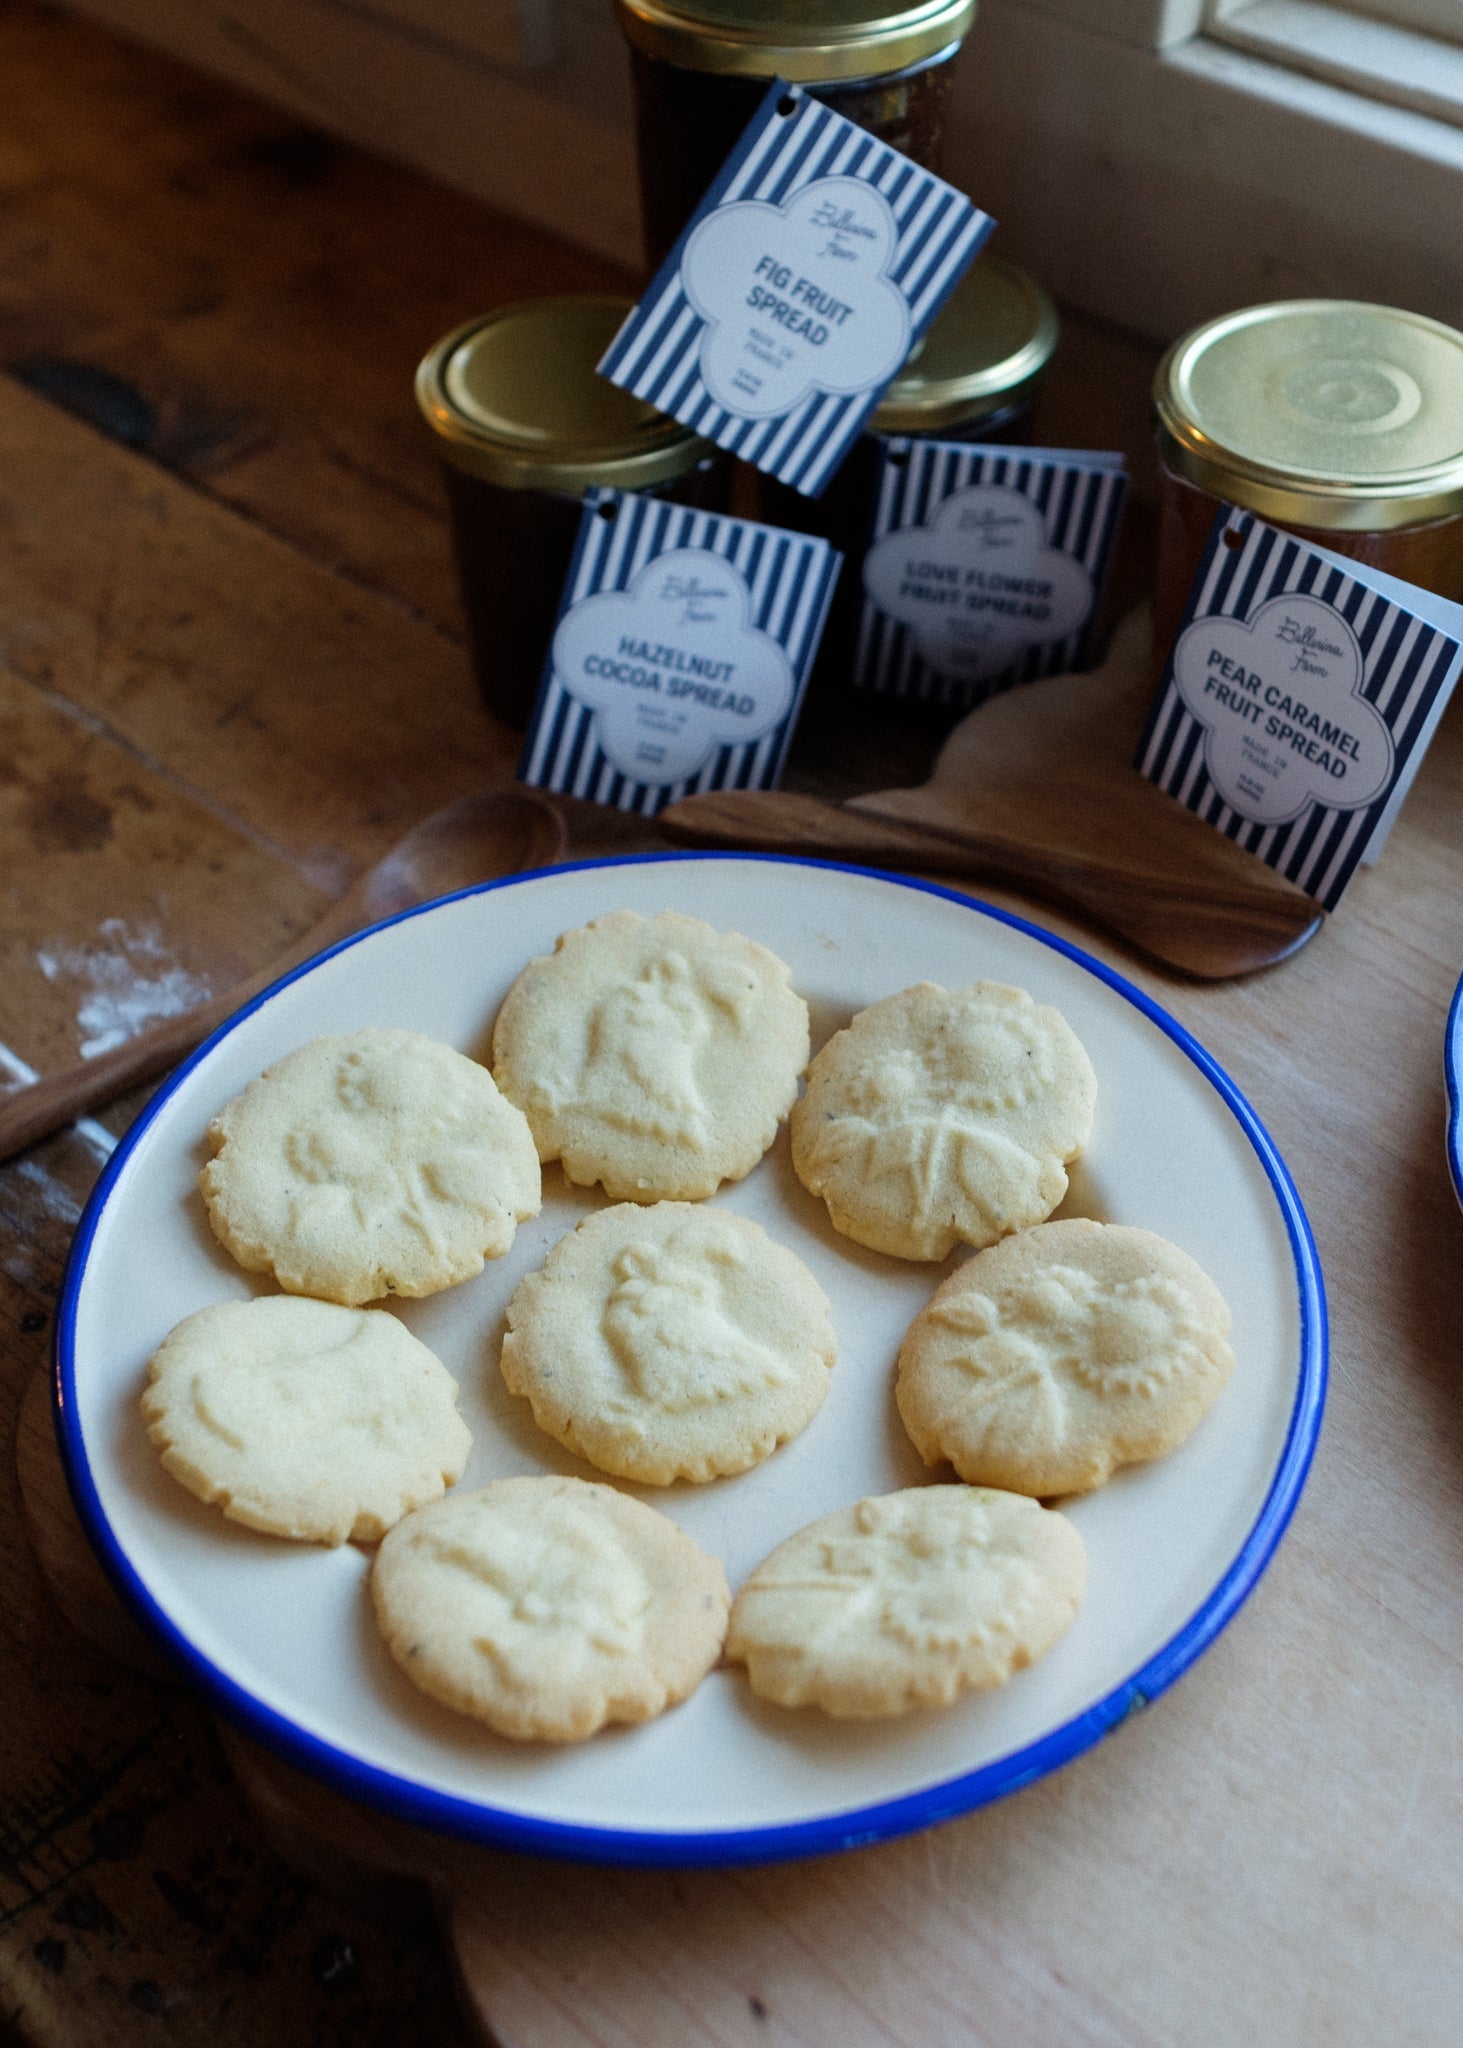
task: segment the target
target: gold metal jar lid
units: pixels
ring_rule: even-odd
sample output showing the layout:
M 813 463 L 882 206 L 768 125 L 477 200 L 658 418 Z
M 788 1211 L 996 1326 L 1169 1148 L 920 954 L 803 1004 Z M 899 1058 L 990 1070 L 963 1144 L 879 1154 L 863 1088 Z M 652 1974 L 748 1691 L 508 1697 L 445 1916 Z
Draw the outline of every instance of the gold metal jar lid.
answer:
M 1027 397 L 1041 378 L 1058 343 L 1059 323 L 1053 302 L 1030 274 L 999 259 L 982 254 L 968 270 L 930 328 L 923 343 L 889 385 L 870 421 L 871 430 L 888 434 L 927 434 L 1004 410 Z
M 811 83 L 884 76 L 926 61 L 965 37 L 975 18 L 974 0 L 813 0 L 663 0 L 616 0 L 617 17 L 628 40 L 647 55 L 689 70 Z
M 1154 389 L 1161 453 L 1170 468 L 1203 490 L 1289 525 L 1336 531 L 1384 531 L 1463 511 L 1463 335 L 1435 319 L 1368 303 L 1338 300 L 1299 300 L 1243 309 L 1199 327 L 1172 346 L 1158 368 Z
M 593 485 L 640 491 L 685 476 L 715 449 L 705 439 L 595 374 L 596 366 L 634 304 L 628 297 L 585 296 L 527 300 L 511 304 L 463 325 L 440 340 L 419 365 L 415 389 L 420 409 L 437 436 L 440 455 L 456 468 L 501 487 L 577 495 Z

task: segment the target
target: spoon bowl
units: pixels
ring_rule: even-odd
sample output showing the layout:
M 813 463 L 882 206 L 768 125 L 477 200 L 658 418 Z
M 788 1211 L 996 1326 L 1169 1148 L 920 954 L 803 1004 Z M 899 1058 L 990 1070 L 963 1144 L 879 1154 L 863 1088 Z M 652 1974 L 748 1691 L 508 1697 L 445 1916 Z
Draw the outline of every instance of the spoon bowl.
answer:
M 0 1099 L 0 1162 L 167 1068 L 202 1041 L 230 1015 L 285 974 L 356 931 L 441 896 L 525 869 L 550 865 L 562 856 L 567 839 L 562 819 L 544 800 L 522 790 L 500 790 L 466 798 L 429 816 L 405 835 L 294 943 L 259 972 L 180 1015 L 162 1021 L 107 1052 L 39 1080 Z

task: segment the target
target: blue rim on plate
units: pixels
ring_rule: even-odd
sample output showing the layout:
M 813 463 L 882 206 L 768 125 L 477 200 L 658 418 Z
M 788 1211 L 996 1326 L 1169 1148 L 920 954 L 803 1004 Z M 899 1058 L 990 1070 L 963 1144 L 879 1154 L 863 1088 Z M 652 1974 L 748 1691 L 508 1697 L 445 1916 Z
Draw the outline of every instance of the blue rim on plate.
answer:
M 1444 1069 L 1447 1094 L 1446 1151 L 1450 1176 L 1457 1201 L 1463 1207 L 1463 978 L 1455 988 L 1446 1024 L 1444 1042 Z
M 1308 1220 L 1287 1168 L 1255 1112 L 1221 1067 L 1179 1022 L 1117 971 L 1030 921 L 948 888 L 849 863 L 738 853 L 734 859 L 847 872 L 944 898 L 1031 937 L 1087 971 L 1137 1009 L 1187 1056 L 1226 1104 L 1264 1170 L 1285 1224 L 1295 1271 L 1300 1315 L 1299 1381 L 1281 1454 L 1266 1498 L 1235 1558 L 1199 1609 L 1153 1656 L 1093 1706 L 1029 1744 L 972 1771 L 902 1797 L 803 1821 L 751 1829 L 679 1833 L 596 1828 L 528 1817 L 433 1790 L 370 1764 L 308 1733 L 264 1705 L 194 1648 L 157 1603 L 119 1545 L 104 1514 L 82 1439 L 75 1397 L 75 1316 L 91 1247 L 104 1207 L 127 1158 L 181 1082 L 241 1021 L 313 967 L 380 931 L 437 907 L 422 904 L 354 935 L 283 977 L 224 1023 L 159 1090 L 114 1152 L 81 1217 L 64 1279 L 53 1342 L 56 1427 L 68 1482 L 87 1535 L 118 1592 L 235 1726 L 311 1776 L 410 1822 L 505 1849 L 586 1862 L 666 1867 L 771 1862 L 866 1846 L 961 1815 L 1006 1795 L 1075 1758 L 1170 1687 L 1226 1626 L 1258 1582 L 1297 1505 L 1319 1437 L 1327 1378 L 1327 1317 L 1322 1272 Z M 446 902 L 517 886 L 540 875 L 654 863 L 721 860 L 725 854 L 683 852 L 581 862 L 520 874 L 436 900 Z M 1459 1136 L 1463 1019 L 1456 995 L 1448 1027 L 1449 1159 L 1462 1200 Z

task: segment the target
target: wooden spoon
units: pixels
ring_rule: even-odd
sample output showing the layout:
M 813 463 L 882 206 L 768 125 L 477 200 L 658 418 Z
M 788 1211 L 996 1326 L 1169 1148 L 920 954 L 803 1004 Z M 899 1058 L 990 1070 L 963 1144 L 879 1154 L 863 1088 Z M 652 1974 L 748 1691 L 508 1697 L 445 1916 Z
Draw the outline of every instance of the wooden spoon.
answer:
M 439 896 L 527 868 L 549 865 L 562 856 L 567 839 L 562 819 L 545 801 L 524 791 L 504 790 L 467 798 L 431 815 L 401 839 L 298 940 L 256 974 L 190 1010 L 162 1021 L 111 1050 L 0 1098 L 0 1161 L 174 1064 L 235 1011 L 283 975 L 359 929 Z
M 1318 931 L 1324 915 L 1309 897 L 1151 785 L 1131 765 L 1152 690 L 1146 610 L 1124 619 L 1105 665 L 1090 674 L 1054 678 L 1010 691 L 969 713 L 945 742 L 929 784 L 875 793 L 841 804 L 784 792 L 729 792 L 690 797 L 663 810 L 656 822 L 668 838 L 683 843 L 795 852 L 998 881 L 1069 908 L 1160 963 L 1201 979 L 1224 979 L 1278 963 Z

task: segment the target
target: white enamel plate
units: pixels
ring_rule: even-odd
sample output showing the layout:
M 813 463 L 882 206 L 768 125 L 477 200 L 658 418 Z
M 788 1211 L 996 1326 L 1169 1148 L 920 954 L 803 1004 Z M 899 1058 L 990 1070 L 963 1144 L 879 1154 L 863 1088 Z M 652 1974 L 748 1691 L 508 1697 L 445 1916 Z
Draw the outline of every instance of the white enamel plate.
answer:
M 1457 1200 L 1463 1206 L 1463 978 L 1455 989 L 1446 1025 L 1444 1049 L 1444 1070 L 1446 1090 L 1445 1142 L 1450 1176 Z
M 230 1718 L 306 1770 L 409 1818 L 503 1846 L 596 1860 L 697 1864 L 802 1855 L 882 1838 L 969 1810 L 1063 1763 L 1170 1684 L 1222 1629 L 1256 1582 L 1299 1496 L 1319 1427 L 1326 1371 L 1322 1280 L 1304 1213 L 1282 1160 L 1227 1076 L 1172 1019 L 1106 968 L 1029 926 L 938 889 L 840 867 L 752 857 L 669 856 L 551 871 L 442 901 L 346 943 L 236 1016 L 156 1098 L 112 1160 L 79 1230 L 58 1319 L 57 1389 L 63 1450 L 85 1525 L 117 1585 Z M 211 1238 L 195 1186 L 208 1120 L 268 1063 L 316 1035 L 378 1025 L 409 1027 L 483 1055 L 499 1003 L 520 968 L 565 931 L 621 907 L 648 914 L 670 906 L 757 938 L 786 960 L 812 1011 L 815 1049 L 859 1007 L 917 981 L 1016 983 L 1062 1011 L 1088 1048 L 1099 1082 L 1097 1125 L 1063 1211 L 1153 1228 L 1193 1254 L 1234 1308 L 1235 1374 L 1195 1436 L 1166 1460 L 1129 1470 L 1070 1509 L 1089 1551 L 1088 1595 L 1074 1626 L 1047 1659 L 997 1692 L 881 1724 L 841 1724 L 756 1703 L 738 1670 L 715 1670 L 687 1703 L 656 1721 L 564 1750 L 512 1745 L 417 1694 L 377 1641 L 366 1592 L 367 1555 L 287 1543 L 241 1529 L 200 1504 L 163 1472 L 137 1413 L 147 1357 L 177 1321 L 205 1304 L 262 1291 Z M 792 1174 L 785 1135 L 750 1177 L 714 1198 L 756 1219 L 806 1261 L 832 1301 L 841 1350 L 827 1404 L 803 1434 L 753 1472 L 701 1488 L 635 1489 L 723 1560 L 733 1589 L 784 1536 L 833 1508 L 933 1477 L 905 1439 L 892 1398 L 893 1365 L 904 1330 L 946 1272 L 865 1252 L 837 1236 Z M 556 1166 L 546 1171 L 544 1211 L 477 1281 L 395 1310 L 456 1374 L 475 1443 L 464 1486 L 523 1472 L 591 1472 L 539 1432 L 496 1369 L 503 1310 L 515 1285 L 602 1195 L 568 1188 Z

